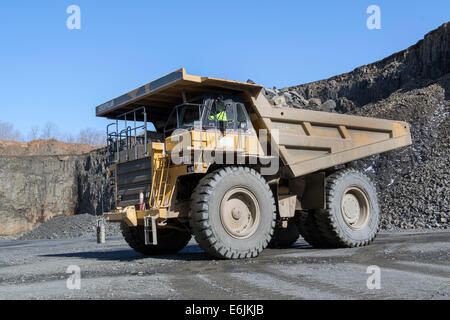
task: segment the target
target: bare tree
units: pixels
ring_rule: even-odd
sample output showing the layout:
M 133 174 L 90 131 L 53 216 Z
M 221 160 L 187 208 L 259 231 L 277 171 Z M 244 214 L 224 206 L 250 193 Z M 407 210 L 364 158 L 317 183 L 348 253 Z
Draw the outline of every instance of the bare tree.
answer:
M 23 141 L 23 137 L 21 133 L 17 130 L 15 130 L 13 125 L 9 123 L 1 122 L 0 120 L 0 140 L 20 141 Z
M 101 146 L 106 144 L 104 133 L 102 131 L 91 128 L 87 128 L 80 131 L 77 138 L 77 142 L 79 143 L 97 146 Z
M 42 128 L 36 125 L 31 127 L 27 135 L 27 141 L 33 141 L 39 139 L 52 139 L 62 141 L 68 143 L 75 143 L 86 144 L 96 146 L 102 146 L 106 145 L 106 140 L 103 131 L 92 128 L 86 128 L 82 130 L 75 136 L 68 132 L 63 133 L 59 131 L 56 125 L 51 122 L 47 122 Z M 20 141 L 24 141 L 22 134 L 17 130 L 15 130 L 12 124 L 3 122 L 0 121 L 0 140 Z
M 40 138 L 43 139 L 52 139 L 56 140 L 59 135 L 59 131 L 57 127 L 54 123 L 50 122 L 47 122 L 42 129 L 41 132 Z
M 0 122 L 0 139 L 5 140 L 9 140 L 10 135 L 13 130 L 13 126 L 9 123 Z
M 29 141 L 33 141 L 39 139 L 40 130 L 41 130 L 39 126 L 32 126 L 28 134 L 27 139 Z
M 66 133 L 68 132 L 64 133 L 61 137 L 63 142 L 70 143 L 76 143 L 77 141 L 77 139 L 70 133 Z

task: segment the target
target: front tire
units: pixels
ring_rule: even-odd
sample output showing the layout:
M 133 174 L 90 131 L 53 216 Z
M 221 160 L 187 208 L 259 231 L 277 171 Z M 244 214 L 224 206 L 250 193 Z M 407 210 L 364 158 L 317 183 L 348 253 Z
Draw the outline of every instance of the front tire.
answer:
M 258 256 L 268 245 L 272 238 L 274 231 L 276 215 L 275 201 L 270 187 L 261 175 L 252 169 L 244 167 L 226 167 L 213 172 L 202 179 L 192 195 L 190 224 L 192 232 L 200 246 L 207 254 L 223 259 L 240 259 Z
M 147 256 L 170 254 L 175 254 L 182 250 L 188 243 L 193 236 L 188 232 L 184 232 L 173 229 L 158 229 L 158 245 L 145 245 L 144 226 L 131 227 L 124 223 L 121 223 L 121 230 L 124 238 L 128 245 L 137 252 Z

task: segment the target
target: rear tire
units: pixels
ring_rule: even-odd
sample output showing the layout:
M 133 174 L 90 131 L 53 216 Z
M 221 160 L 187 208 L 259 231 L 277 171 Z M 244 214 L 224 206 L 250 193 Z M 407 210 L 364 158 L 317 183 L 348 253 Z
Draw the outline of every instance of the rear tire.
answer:
M 328 248 L 333 247 L 331 244 L 322 233 L 317 224 L 315 212 L 311 210 L 312 211 L 299 211 L 296 213 L 297 219 L 297 224 L 300 234 L 307 243 L 314 247 L 319 248 Z
M 273 237 L 268 247 L 271 248 L 279 248 L 279 249 L 291 247 L 298 239 L 300 235 L 298 227 L 298 217 L 294 217 L 289 220 L 287 228 L 276 228 Z
M 128 245 L 135 250 L 135 251 L 144 255 L 150 256 L 168 254 L 174 254 L 182 250 L 188 243 L 192 237 L 189 232 L 184 232 L 173 229 L 158 229 L 158 245 L 145 245 L 144 226 L 131 227 L 124 223 L 121 223 L 121 228 L 123 236 Z
M 221 259 L 243 259 L 257 256 L 267 247 L 273 236 L 276 216 L 276 210 L 274 198 L 270 187 L 261 175 L 254 170 L 246 167 L 226 167 L 209 174 L 200 181 L 192 196 L 190 225 L 196 240 L 204 251 L 208 254 Z
M 380 217 L 376 188 L 367 176 L 356 170 L 352 169 L 344 169 L 333 174 L 327 177 L 326 196 L 326 202 L 327 206 L 326 210 L 319 210 L 316 215 L 318 228 L 330 244 L 335 247 L 346 248 L 362 246 L 367 245 L 373 241 L 379 231 Z

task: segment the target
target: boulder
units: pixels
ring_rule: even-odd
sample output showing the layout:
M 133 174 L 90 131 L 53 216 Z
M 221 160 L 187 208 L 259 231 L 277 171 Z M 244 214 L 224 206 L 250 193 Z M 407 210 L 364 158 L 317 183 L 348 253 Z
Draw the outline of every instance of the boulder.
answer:
M 320 107 L 321 110 L 327 112 L 334 112 L 336 108 L 336 102 L 333 100 L 327 100 L 327 101 L 323 103 Z
M 321 99 L 317 98 L 313 98 L 309 99 L 309 106 L 312 107 L 320 107 L 322 103 Z

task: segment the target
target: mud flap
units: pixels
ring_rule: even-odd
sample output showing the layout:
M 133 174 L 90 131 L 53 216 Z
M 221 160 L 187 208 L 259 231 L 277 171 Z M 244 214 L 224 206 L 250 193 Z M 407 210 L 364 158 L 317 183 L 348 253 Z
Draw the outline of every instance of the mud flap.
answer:
M 315 174 L 311 174 L 304 177 L 305 181 L 305 189 L 301 198 L 300 197 L 301 208 L 304 210 L 317 210 L 326 209 L 326 194 L 325 196 L 326 189 L 326 185 L 325 172 Z

